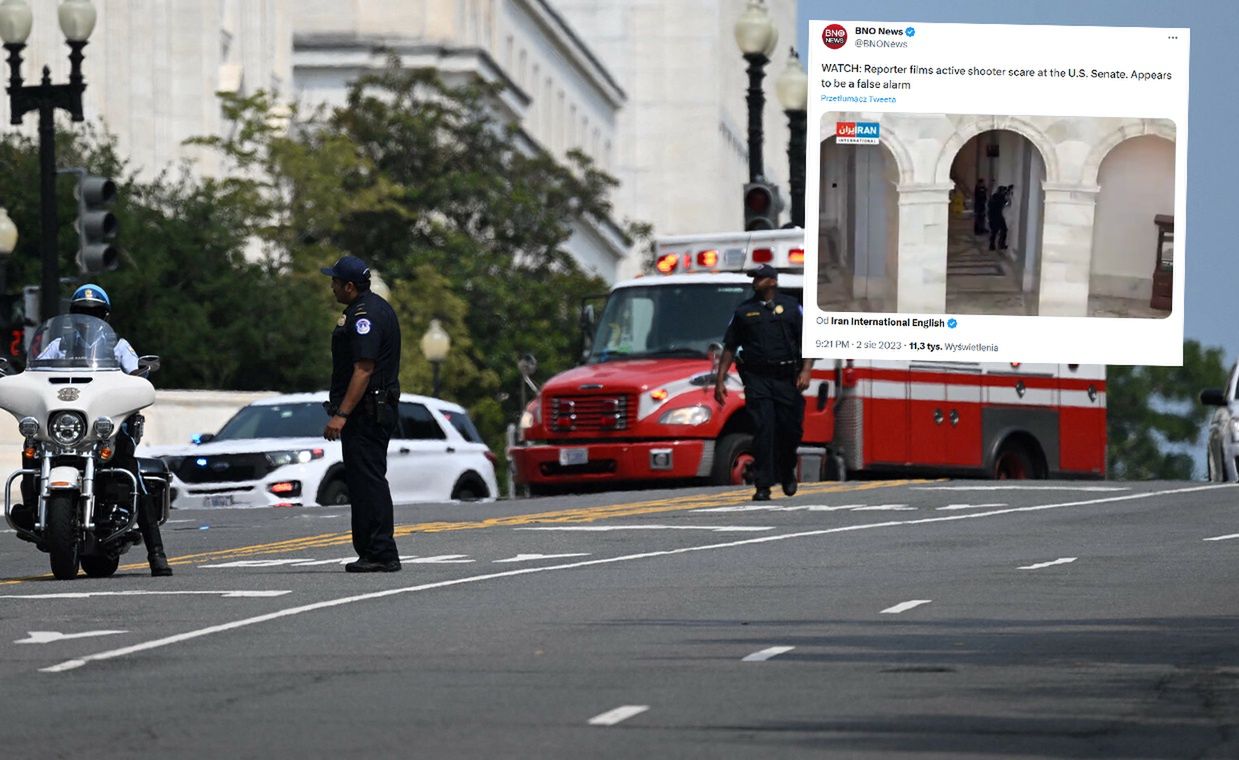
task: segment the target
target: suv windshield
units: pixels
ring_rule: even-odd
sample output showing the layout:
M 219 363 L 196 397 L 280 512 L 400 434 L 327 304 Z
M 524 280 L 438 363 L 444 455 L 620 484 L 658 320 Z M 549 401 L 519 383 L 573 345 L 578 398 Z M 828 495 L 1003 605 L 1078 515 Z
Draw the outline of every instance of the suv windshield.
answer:
M 27 357 L 28 368 L 33 370 L 66 369 L 119 370 L 121 366 L 116 356 L 117 336 L 108 323 L 98 318 L 82 314 L 68 314 L 54 317 L 43 323 L 33 335 Z
M 221 428 L 212 441 L 262 438 L 321 438 L 328 418 L 321 404 L 309 402 L 251 405 L 243 408 Z
M 678 357 L 705 357 L 710 343 L 720 343 L 734 309 L 753 292 L 748 285 L 735 282 L 645 286 L 622 288 L 611 294 L 603 311 L 588 361 L 594 363 L 626 358 Z M 799 291 L 780 291 L 800 299 Z

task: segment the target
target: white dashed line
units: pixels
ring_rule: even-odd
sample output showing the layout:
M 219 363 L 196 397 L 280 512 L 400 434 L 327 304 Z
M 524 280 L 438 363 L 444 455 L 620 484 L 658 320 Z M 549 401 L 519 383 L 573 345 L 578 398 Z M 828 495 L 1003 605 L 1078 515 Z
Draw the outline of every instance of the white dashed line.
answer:
M 1067 564 L 1076 561 L 1077 557 L 1067 557 L 1049 561 L 1020 567 L 1017 569 L 1026 570 L 1034 570 L 1061 564 Z
M 1233 489 L 1232 485 L 1204 485 L 1193 487 L 1153 491 L 1101 498 L 1018 507 L 986 512 L 973 512 L 926 518 L 899 520 L 827 528 L 672 549 L 645 552 L 545 566 L 536 566 L 470 576 L 331 599 L 210 626 L 121 648 L 94 653 L 39 670 L 43 672 L 59 673 L 82 667 L 92 662 L 106 661 L 170 646 L 217 634 L 312 612 L 396 596 L 528 575 L 575 570 L 656 558 L 715 551 L 792 540 L 854 532 L 935 524 L 1111 503 L 1130 502 L 1179 494 L 1195 494 L 1224 488 Z
M 511 563 L 537 560 L 561 558 L 589 556 L 589 553 L 565 553 L 561 554 L 519 554 L 513 557 L 492 561 L 495 563 Z
M 188 595 L 217 596 L 223 598 L 269 598 L 290 594 L 290 590 L 267 590 L 203 591 L 161 591 L 139 590 L 117 591 L 71 592 L 19 595 L 0 595 L 0 598 L 11 599 L 26 599 L 39 600 L 62 599 L 81 599 L 94 597 L 115 596 L 177 596 Z
M 790 646 L 776 646 L 757 651 L 742 658 L 742 662 L 756 662 L 765 661 L 777 656 L 793 650 L 796 647 Z
M 122 634 L 129 632 L 124 630 L 96 630 L 69 634 L 53 631 L 29 631 L 27 638 L 15 640 L 15 644 L 46 644 L 64 640 Z
M 1202 539 L 1205 541 L 1219 541 L 1232 539 L 1239 538 L 1239 534 L 1230 534 L 1226 535 L 1218 536 Z
M 912 609 L 922 605 L 930 603 L 933 600 L 910 600 L 890 607 L 881 611 L 881 614 L 898 614 Z
M 612 726 L 646 711 L 650 709 L 648 705 L 625 705 L 603 713 L 592 718 L 588 722 L 589 725 L 601 726 Z
M 1087 492 L 1121 492 L 1131 490 L 1125 487 L 1095 486 L 1051 486 L 1029 485 L 977 485 L 975 486 L 912 486 L 909 490 L 940 491 L 998 491 L 1002 490 L 1023 491 L 1064 491 Z
M 984 504 L 951 504 L 935 508 L 939 511 L 947 511 L 967 509 L 986 508 L 995 508 L 1008 506 L 1006 503 L 988 503 Z

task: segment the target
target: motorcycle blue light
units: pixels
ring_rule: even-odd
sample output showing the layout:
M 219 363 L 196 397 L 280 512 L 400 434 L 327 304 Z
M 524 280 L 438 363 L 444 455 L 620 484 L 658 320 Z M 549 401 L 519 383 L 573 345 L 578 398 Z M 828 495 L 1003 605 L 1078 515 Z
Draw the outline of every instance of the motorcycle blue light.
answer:
M 200 467 L 205 467 L 207 464 L 207 460 L 204 458 L 199 458 L 195 460 L 195 464 Z

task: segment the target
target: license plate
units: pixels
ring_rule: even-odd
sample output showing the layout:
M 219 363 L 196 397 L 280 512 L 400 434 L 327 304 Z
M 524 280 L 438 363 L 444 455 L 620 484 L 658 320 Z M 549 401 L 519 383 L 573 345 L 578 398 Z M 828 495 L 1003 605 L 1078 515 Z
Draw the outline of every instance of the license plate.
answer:
M 559 462 L 561 466 L 580 465 L 588 463 L 588 448 L 565 448 L 559 450 Z
M 204 497 L 204 507 L 223 507 L 235 505 L 234 495 L 230 494 L 223 495 L 214 495 Z

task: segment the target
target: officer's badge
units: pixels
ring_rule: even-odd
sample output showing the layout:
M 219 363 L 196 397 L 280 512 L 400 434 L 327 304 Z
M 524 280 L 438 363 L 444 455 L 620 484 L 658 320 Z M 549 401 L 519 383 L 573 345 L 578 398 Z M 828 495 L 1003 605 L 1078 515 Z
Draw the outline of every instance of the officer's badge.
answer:
M 338 327 L 343 327 L 346 323 L 346 316 L 342 314 L 339 318 L 337 324 Z
M 782 314 L 784 311 L 784 307 L 781 305 L 777 305 L 774 310 L 774 313 L 777 315 Z
M 356 332 L 360 335 L 367 335 L 371 330 L 371 322 L 367 319 L 362 319 L 356 320 L 355 326 Z

